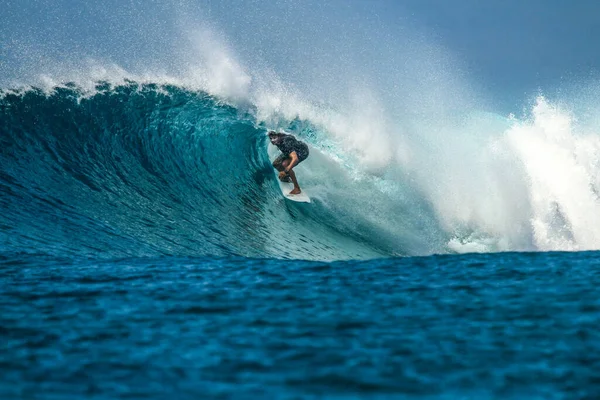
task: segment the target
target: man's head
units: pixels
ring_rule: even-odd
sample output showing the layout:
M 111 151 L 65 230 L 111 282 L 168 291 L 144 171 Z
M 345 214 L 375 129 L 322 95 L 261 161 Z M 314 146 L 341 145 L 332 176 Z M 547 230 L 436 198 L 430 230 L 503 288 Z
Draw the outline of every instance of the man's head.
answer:
M 274 131 L 269 131 L 268 134 L 270 140 L 273 145 L 275 145 L 279 143 L 282 139 L 284 135 L 282 133 L 278 133 Z

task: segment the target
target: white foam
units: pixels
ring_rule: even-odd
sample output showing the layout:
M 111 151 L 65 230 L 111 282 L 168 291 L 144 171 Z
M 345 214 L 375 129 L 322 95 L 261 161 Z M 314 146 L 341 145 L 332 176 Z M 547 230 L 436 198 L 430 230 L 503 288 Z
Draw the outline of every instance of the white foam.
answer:
M 513 117 L 505 122 L 511 126 L 502 129 L 503 124 L 493 125 L 491 116 L 476 121 L 474 125 L 463 124 L 462 129 L 452 128 L 436 136 L 432 146 L 430 141 L 421 154 L 417 150 L 405 166 L 417 174 L 417 185 L 433 207 L 446 232 L 456 232 L 447 245 L 450 250 L 458 252 L 524 250 L 587 250 L 600 248 L 600 202 L 598 198 L 600 179 L 600 137 L 593 128 L 576 125 L 574 114 L 551 104 L 546 98 L 539 97 L 531 110 L 531 116 L 520 121 Z
M 533 109 L 533 121 L 515 125 L 507 134 L 507 139 L 522 163 L 530 189 L 528 199 L 532 209 L 531 221 L 535 246 L 541 250 L 579 250 L 600 248 L 600 203 L 598 196 L 600 171 L 597 161 L 600 154 L 600 135 L 580 134 L 573 124 L 573 116 L 565 111 L 553 106 L 541 96 Z

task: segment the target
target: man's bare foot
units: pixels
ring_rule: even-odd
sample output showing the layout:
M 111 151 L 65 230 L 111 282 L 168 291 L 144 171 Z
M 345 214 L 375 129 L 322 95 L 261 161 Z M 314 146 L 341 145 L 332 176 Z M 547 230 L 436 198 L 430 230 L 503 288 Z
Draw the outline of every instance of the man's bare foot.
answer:
M 300 188 L 295 188 L 288 194 L 293 195 L 300 194 L 301 192 Z

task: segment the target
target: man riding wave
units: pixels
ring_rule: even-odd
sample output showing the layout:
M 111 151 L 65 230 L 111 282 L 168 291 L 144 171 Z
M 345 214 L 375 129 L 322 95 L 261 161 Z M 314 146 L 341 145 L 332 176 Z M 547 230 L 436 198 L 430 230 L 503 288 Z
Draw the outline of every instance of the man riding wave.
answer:
M 295 188 L 289 194 L 300 194 L 301 190 L 298 184 L 293 168 L 308 157 L 309 153 L 308 145 L 298 140 L 292 135 L 290 135 L 273 131 L 269 131 L 268 135 L 272 144 L 278 147 L 282 154 L 277 157 L 273 163 L 273 167 L 279 171 L 279 179 L 284 182 L 292 182 Z

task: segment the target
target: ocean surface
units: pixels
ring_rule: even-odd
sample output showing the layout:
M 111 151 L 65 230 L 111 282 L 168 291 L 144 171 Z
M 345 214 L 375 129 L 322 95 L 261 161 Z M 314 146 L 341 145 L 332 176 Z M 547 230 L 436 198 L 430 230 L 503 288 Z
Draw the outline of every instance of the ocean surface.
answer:
M 600 112 L 600 79 L 593 72 L 596 44 L 588 41 L 598 12 L 585 2 L 487 2 L 479 7 L 470 1 L 367 1 L 143 0 L 86 2 L 47 0 L 0 2 L 0 128 L 0 399 L 477 399 L 600 399 Z M 291 133 L 310 147 L 310 156 L 294 170 L 311 204 L 291 202 L 281 194 L 271 162 L 278 152 L 266 139 L 269 129 Z
M 600 395 L 600 348 L 599 253 L 518 253 L 398 258 L 330 263 L 242 258 L 127 258 L 102 261 L 20 254 L 0 256 L 2 351 L 0 355 L 0 394 L 6 399 L 137 398 L 141 399 L 254 398 L 536 399 L 595 399 Z

